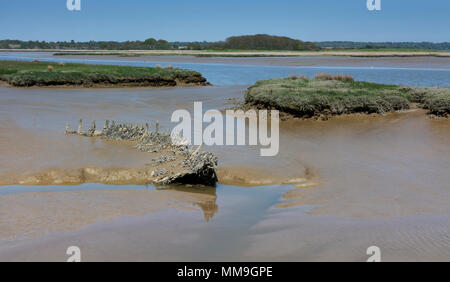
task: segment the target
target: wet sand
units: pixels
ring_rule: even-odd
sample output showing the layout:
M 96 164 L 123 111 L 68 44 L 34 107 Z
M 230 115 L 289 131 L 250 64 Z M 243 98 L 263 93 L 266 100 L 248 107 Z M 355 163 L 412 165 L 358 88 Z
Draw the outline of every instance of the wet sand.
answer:
M 317 205 L 309 213 L 361 218 L 374 217 L 389 217 L 418 214 L 449 213 L 450 187 L 450 177 L 447 172 L 450 165 L 450 121 L 446 119 L 435 120 L 426 116 L 423 109 L 409 112 L 389 114 L 385 117 L 376 115 L 368 116 L 360 115 L 335 117 L 326 122 L 304 121 L 290 121 L 282 124 L 281 144 L 286 152 L 298 152 L 295 157 L 307 164 L 311 164 L 311 168 L 320 178 L 317 182 L 317 186 L 300 187 L 285 194 L 284 199 L 293 200 L 296 205 Z
M 76 125 L 79 118 L 83 117 L 86 122 L 96 120 L 100 125 L 105 119 L 142 123 L 150 122 L 151 127 L 158 119 L 163 131 L 174 126 L 170 121 L 170 113 L 177 109 L 185 109 L 192 111 L 194 101 L 202 101 L 205 108 L 228 108 L 224 101 L 230 98 L 241 98 L 245 87 L 239 86 L 217 87 L 170 89 L 78 89 L 67 90 L 59 89 L 24 89 L 2 88 L 0 92 L 0 128 L 1 158 L 4 165 L 0 165 L 0 183 L 4 185 L 9 184 L 27 184 L 28 176 L 38 176 L 42 178 L 45 173 L 51 178 L 53 174 L 76 176 L 80 170 L 91 168 L 101 168 L 107 170 L 130 168 L 130 173 L 142 170 L 152 157 L 151 153 L 138 152 L 129 142 L 113 142 L 95 138 L 91 139 L 75 136 L 66 136 L 63 130 L 66 122 Z M 239 173 L 239 167 L 267 171 L 285 161 L 280 158 L 267 159 L 259 156 L 259 147 L 228 146 L 225 148 L 205 146 L 205 150 L 219 153 L 220 165 L 219 174 L 227 174 L 225 168 L 231 169 Z M 253 178 L 247 175 L 247 185 L 265 184 L 286 182 L 290 178 L 304 177 L 304 168 L 298 163 L 290 168 L 283 165 L 272 176 L 268 181 L 261 182 L 260 173 L 253 173 Z M 224 178 L 224 184 L 244 184 L 239 180 L 231 181 Z M 3 148 L 15 148 L 10 151 Z M 239 156 L 245 156 L 245 161 Z
M 227 186 L 218 188 L 217 195 L 218 212 L 207 222 L 198 211 L 174 208 L 165 209 L 139 217 L 133 216 L 118 217 L 110 221 L 101 221 L 74 231 L 59 232 L 33 238 L 11 241 L 0 241 L 0 261 L 65 261 L 67 248 L 74 245 L 80 247 L 83 261 L 280 261 L 365 261 L 368 257 L 365 250 L 370 246 L 375 245 L 381 247 L 382 261 L 447 261 L 450 245 L 449 230 L 450 226 L 447 214 L 419 215 L 388 218 L 376 218 L 364 219 L 308 214 L 310 206 L 293 207 L 288 209 L 273 208 L 274 198 L 280 197 L 285 187 L 242 188 Z M 120 197 L 130 198 L 124 192 Z M 112 203 L 97 202 L 105 206 Z M 108 195 L 107 200 L 115 199 Z

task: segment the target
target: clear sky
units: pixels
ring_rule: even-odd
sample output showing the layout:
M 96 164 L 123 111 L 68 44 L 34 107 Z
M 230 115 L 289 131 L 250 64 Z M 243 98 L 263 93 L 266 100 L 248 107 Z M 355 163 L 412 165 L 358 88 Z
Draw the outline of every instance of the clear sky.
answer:
M 150 37 L 172 41 L 218 41 L 232 35 L 265 33 L 273 35 L 283 35 L 298 39 L 310 41 L 346 40 L 351 41 L 428 41 L 437 42 L 450 41 L 450 0 L 381 0 L 382 7 L 381 11 L 369 11 L 366 7 L 366 0 L 189 0 L 81 0 L 81 11 L 67 11 L 66 0 L 0 0 L 0 39 L 67 41 L 112 40 L 116 41 L 135 40 L 143 40 Z

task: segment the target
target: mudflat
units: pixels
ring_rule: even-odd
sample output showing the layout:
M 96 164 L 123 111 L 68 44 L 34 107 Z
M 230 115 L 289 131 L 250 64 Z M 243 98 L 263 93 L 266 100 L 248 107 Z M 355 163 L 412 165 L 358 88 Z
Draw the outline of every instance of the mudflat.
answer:
M 348 55 L 338 56 L 333 56 L 333 54 L 325 54 L 318 56 L 303 53 L 292 57 L 198 57 L 191 55 L 180 56 L 171 54 L 160 54 L 156 56 L 151 53 L 144 53 L 135 57 L 125 57 L 118 55 L 109 55 L 105 54 L 101 55 L 71 55 L 53 56 L 54 52 L 41 52 L 33 55 L 36 57 L 51 58 L 57 61 L 58 59 L 97 60 L 137 61 L 148 62 L 171 63 L 193 63 L 216 64 L 258 65 L 263 66 L 296 66 L 325 67 L 363 67 L 394 68 L 415 68 L 438 69 L 450 69 L 450 57 L 444 56 L 440 57 L 426 56 L 398 57 L 352 57 Z M 16 54 L 28 57 L 33 57 L 28 53 L 0 52 L 0 55 Z
M 76 245 L 82 249 L 84 260 L 202 260 L 207 256 L 209 260 L 366 260 L 366 248 L 376 243 L 383 248 L 383 260 L 447 260 L 449 247 L 449 211 L 450 123 L 448 119 L 431 119 L 422 108 L 385 114 L 359 114 L 335 116 L 326 121 L 291 119 L 280 124 L 280 153 L 274 158 L 260 157 L 258 146 L 204 147 L 219 157 L 218 175 L 220 183 L 214 188 L 141 185 L 103 185 L 99 184 L 34 186 L 15 185 L 30 175 L 54 170 L 69 171 L 88 167 L 107 169 L 140 168 L 152 159 L 151 154 L 139 152 L 129 143 L 64 134 L 65 122 L 76 124 L 81 117 L 101 123 L 106 119 L 141 123 L 159 121 L 162 132 L 172 127 L 169 113 L 180 108 L 192 111 L 194 101 L 202 101 L 205 108 L 227 109 L 227 99 L 242 99 L 248 86 L 215 86 L 171 89 L 31 89 L 0 87 L 0 213 L 1 221 L 0 261 L 37 260 L 65 261 L 67 246 Z
M 205 150 L 215 153 L 219 159 L 218 174 L 220 184 L 248 186 L 263 185 L 290 185 L 301 190 L 299 197 L 295 189 L 284 197 L 302 202 L 309 198 L 302 193 L 312 196 L 316 193 L 320 203 L 329 202 L 330 197 L 322 197 L 323 187 L 330 187 L 329 191 L 343 196 L 348 189 L 364 186 L 367 190 L 372 180 L 375 195 L 389 197 L 394 190 L 400 195 L 417 196 L 417 200 L 402 201 L 406 206 L 400 210 L 414 213 L 414 209 L 444 212 L 448 207 L 446 200 L 439 204 L 448 192 L 448 178 L 445 170 L 449 163 L 449 141 L 450 123 L 448 119 L 430 119 L 424 110 L 416 109 L 410 111 L 380 115 L 345 115 L 331 118 L 327 121 L 297 120 L 282 122 L 280 128 L 280 152 L 276 157 L 267 159 L 258 155 L 258 146 L 205 146 Z M 200 88 L 154 90 L 58 90 L 20 89 L 2 88 L 0 93 L 1 105 L 0 141 L 2 146 L 0 177 L 3 185 L 18 184 L 29 176 L 41 173 L 54 174 L 56 170 L 64 177 L 81 168 L 112 170 L 124 168 L 137 171 L 152 159 L 152 154 L 137 151 L 131 143 L 64 135 L 63 129 L 67 120 L 77 121 L 79 116 L 87 116 L 98 121 L 119 116 L 123 119 L 141 122 L 156 120 L 161 114 L 181 105 L 191 111 L 193 105 L 189 105 L 193 92 L 211 108 L 226 108 L 224 100 L 235 95 L 235 87 L 215 87 L 210 89 Z M 367 216 L 378 214 L 377 210 L 371 211 L 361 206 L 355 216 Z M 352 193 L 341 198 L 344 202 L 354 197 L 366 197 L 365 193 Z M 432 205 L 420 200 L 427 192 L 436 202 Z M 160 120 L 162 131 L 171 126 L 170 120 Z M 398 213 L 386 206 L 380 214 L 393 215 Z M 352 214 L 351 205 L 335 213 Z M 407 192 L 416 186 L 418 193 Z M 215 90 L 213 96 L 207 95 L 211 89 Z M 288 202 L 281 204 L 291 206 L 296 202 Z M 386 171 L 399 171 L 390 176 Z M 374 202 L 377 197 L 373 195 L 369 198 Z M 147 107 L 150 102 L 153 108 L 149 111 Z M 398 210 L 398 204 L 391 207 Z M 130 99 L 135 102 L 124 102 Z M 435 182 L 432 186 L 429 181 Z

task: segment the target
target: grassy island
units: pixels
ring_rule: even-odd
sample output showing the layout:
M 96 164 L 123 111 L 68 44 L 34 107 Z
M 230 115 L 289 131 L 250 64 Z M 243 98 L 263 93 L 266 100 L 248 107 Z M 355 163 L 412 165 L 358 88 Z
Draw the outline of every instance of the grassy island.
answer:
M 292 77 L 281 79 L 272 79 L 258 82 L 247 90 L 245 97 L 246 107 L 252 107 L 272 109 L 277 109 L 284 113 L 297 117 L 309 118 L 313 117 L 357 113 L 377 113 L 382 114 L 388 112 L 410 109 L 411 105 L 418 105 L 429 110 L 429 113 L 438 116 L 450 116 L 450 88 L 413 87 L 372 83 L 368 82 L 356 81 L 350 76 L 346 75 L 319 74 L 313 79 L 305 77 Z
M 41 86 L 70 86 L 93 87 L 141 86 L 158 87 L 168 86 L 189 85 L 208 85 L 206 79 L 199 73 L 195 71 L 174 68 L 170 67 L 165 68 L 157 67 L 155 68 L 145 67 L 120 66 L 65 63 L 60 63 L 40 62 L 36 60 L 32 62 L 14 61 L 0 61 L 0 80 L 7 82 L 12 86 L 20 87 Z

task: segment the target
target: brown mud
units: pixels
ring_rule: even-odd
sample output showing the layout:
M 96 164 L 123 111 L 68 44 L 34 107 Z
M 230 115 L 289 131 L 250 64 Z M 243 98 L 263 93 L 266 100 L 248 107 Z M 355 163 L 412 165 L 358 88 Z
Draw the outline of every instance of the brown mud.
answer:
M 83 261 L 100 260 L 267 260 L 342 260 L 365 261 L 367 247 L 376 244 L 383 249 L 383 261 L 398 260 L 448 260 L 450 173 L 450 123 L 448 119 L 430 119 L 423 110 L 377 115 L 336 116 L 327 120 L 290 120 L 280 124 L 280 153 L 272 158 L 260 157 L 258 146 L 230 146 L 204 147 L 219 157 L 218 182 L 244 186 L 267 185 L 263 187 L 242 188 L 222 185 L 204 190 L 197 187 L 172 187 L 168 190 L 124 190 L 120 186 L 110 190 L 27 192 L 30 186 L 0 187 L 7 190 L 19 189 L 18 193 L 0 195 L 0 238 L 0 261 L 42 260 L 63 261 L 68 246 L 76 245 L 83 249 Z M 63 134 L 66 120 L 74 124 L 81 116 L 98 121 L 109 119 L 143 122 L 159 120 L 164 131 L 171 123 L 160 119 L 177 108 L 192 110 L 192 101 L 203 101 L 205 108 L 221 108 L 228 98 L 240 98 L 246 87 L 210 87 L 182 89 L 93 89 L 89 90 L 25 89 L 0 88 L 0 181 L 4 184 L 18 183 L 30 176 L 52 171 L 76 172 L 84 168 L 94 168 L 104 172 L 143 169 L 152 158 L 151 153 L 138 151 L 128 142 L 106 140 Z M 31 239 L 17 240 L 29 236 L 37 236 Z

